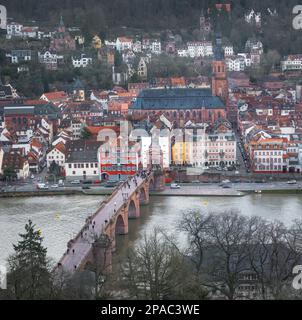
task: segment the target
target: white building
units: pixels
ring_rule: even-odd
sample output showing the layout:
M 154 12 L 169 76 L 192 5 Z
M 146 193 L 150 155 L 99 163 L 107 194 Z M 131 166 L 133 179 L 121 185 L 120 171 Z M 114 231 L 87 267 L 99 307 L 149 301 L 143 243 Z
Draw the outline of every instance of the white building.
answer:
M 253 172 L 282 172 L 287 169 L 287 161 L 286 156 L 287 152 L 285 140 L 281 138 L 268 138 L 266 139 L 262 139 L 259 141 L 250 143 L 250 153 L 251 159 L 253 163 Z
M 56 53 L 52 53 L 49 51 L 47 51 L 43 53 L 42 52 L 38 52 L 38 57 L 39 63 L 44 64 L 45 64 L 46 68 L 50 70 L 56 70 L 58 66 L 58 62 L 61 61 L 63 61 L 64 57 L 63 55 L 57 55 Z
M 116 41 L 116 50 L 120 52 L 127 50 L 131 50 L 133 46 L 133 39 L 128 37 L 118 37 Z
M 232 56 L 234 55 L 234 50 L 233 46 L 224 46 L 224 51 L 225 57 Z
M 254 23 L 258 26 L 261 26 L 261 12 L 255 12 L 253 8 L 249 13 L 245 14 L 245 21 L 250 24 Z
M 22 35 L 22 33 L 23 25 L 15 22 L 11 22 L 13 23 L 7 24 L 7 38 L 9 38 L 17 36 L 21 37 Z
M 252 59 L 250 54 L 246 53 L 239 53 L 236 55 L 244 58 L 244 62 L 246 67 L 250 67 L 252 64 Z
M 188 49 L 186 48 L 181 48 L 183 49 L 178 49 L 177 51 L 177 55 L 180 57 L 188 57 L 189 55 Z
M 72 63 L 74 68 L 85 68 L 91 64 L 92 64 L 92 58 L 86 56 L 86 54 L 81 54 L 81 56 L 79 57 L 72 57 Z
M 91 141 L 74 141 L 66 145 L 66 149 L 65 172 L 67 180 L 99 180 L 100 175 L 100 171 L 98 161 L 98 151 L 100 144 L 99 142 Z
M 48 169 L 53 162 L 54 162 L 59 165 L 59 166 L 64 168 L 65 164 L 65 147 L 63 143 L 58 143 L 49 153 L 48 152 L 46 157 L 47 163 L 47 167 Z
M 158 139 L 158 143 L 162 152 L 163 158 L 163 164 L 164 168 L 169 168 L 170 166 L 171 154 L 170 149 L 171 151 L 170 145 L 170 141 L 169 137 L 161 137 L 161 135 Z M 141 140 L 141 161 L 144 169 L 146 169 L 150 163 L 150 149 L 152 141 L 152 137 L 142 137 Z
M 151 45 L 151 51 L 152 53 L 157 55 L 161 54 L 162 51 L 161 46 L 161 42 L 158 40 L 156 40 L 152 42 Z
M 191 58 L 200 57 L 212 56 L 213 54 L 213 47 L 211 42 L 204 41 L 202 42 L 188 42 L 187 45 L 188 49 L 188 53 Z
M 72 121 L 71 127 L 72 131 L 72 140 L 79 140 L 81 137 L 81 133 L 84 126 L 80 121 Z
M 132 48 L 133 52 L 137 53 L 141 53 L 142 51 L 142 45 L 141 41 L 138 40 L 133 43 L 133 47 Z
M 287 71 L 302 70 L 302 55 L 298 54 L 300 55 L 290 55 L 283 58 L 285 59 L 281 61 L 281 65 L 282 71 Z
M 244 71 L 245 69 L 245 61 L 244 57 L 240 56 L 230 56 L 226 58 L 226 63 L 228 71 Z
M 10 58 L 12 64 L 17 64 L 19 63 L 32 61 L 33 56 L 33 52 L 30 50 L 12 50 L 10 54 L 6 54 L 6 57 Z

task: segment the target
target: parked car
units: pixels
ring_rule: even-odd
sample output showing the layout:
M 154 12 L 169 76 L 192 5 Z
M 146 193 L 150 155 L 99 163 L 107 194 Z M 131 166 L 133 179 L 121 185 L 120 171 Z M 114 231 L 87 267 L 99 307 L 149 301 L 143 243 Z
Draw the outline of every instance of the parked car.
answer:
M 295 180 L 291 180 L 286 182 L 288 183 L 286 184 L 296 184 L 298 182 Z
M 80 184 L 80 180 L 73 180 L 72 182 L 71 180 L 71 184 Z
M 38 183 L 37 185 L 37 189 L 49 189 L 48 185 L 44 183 Z
M 54 184 L 50 187 L 54 189 L 56 188 L 59 188 L 59 185 L 58 184 Z
M 180 189 L 180 185 L 175 183 L 173 183 L 170 185 L 170 189 Z

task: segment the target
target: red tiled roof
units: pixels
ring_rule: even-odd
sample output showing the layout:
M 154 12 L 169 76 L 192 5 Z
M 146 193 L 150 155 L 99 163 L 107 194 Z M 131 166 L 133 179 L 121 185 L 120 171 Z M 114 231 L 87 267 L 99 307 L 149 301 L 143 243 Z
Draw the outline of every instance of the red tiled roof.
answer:
M 67 93 L 63 91 L 59 91 L 55 92 L 45 93 L 42 95 L 44 96 L 50 101 L 56 100 L 67 99 L 68 97 Z
M 55 147 L 56 149 L 65 154 L 66 150 L 66 147 L 64 143 L 62 142 L 58 143 Z

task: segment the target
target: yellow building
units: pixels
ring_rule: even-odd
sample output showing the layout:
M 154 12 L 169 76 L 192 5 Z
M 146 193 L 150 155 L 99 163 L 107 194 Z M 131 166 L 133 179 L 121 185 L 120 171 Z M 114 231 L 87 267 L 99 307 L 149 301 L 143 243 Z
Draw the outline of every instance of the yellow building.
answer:
M 180 142 L 176 141 L 172 148 L 172 159 L 175 164 L 182 164 L 186 163 L 188 164 L 192 162 L 192 158 L 193 154 L 192 152 L 193 150 L 193 146 L 192 142 Z

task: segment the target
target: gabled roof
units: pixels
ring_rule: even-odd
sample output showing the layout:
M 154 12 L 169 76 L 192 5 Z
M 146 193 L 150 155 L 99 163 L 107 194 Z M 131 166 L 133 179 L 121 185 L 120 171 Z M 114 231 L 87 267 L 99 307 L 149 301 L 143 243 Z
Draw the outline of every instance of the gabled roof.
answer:
M 68 98 L 68 96 L 66 92 L 62 91 L 56 91 L 58 92 L 54 92 L 44 93 L 41 98 L 44 97 L 49 101 L 53 101 L 64 100 Z

